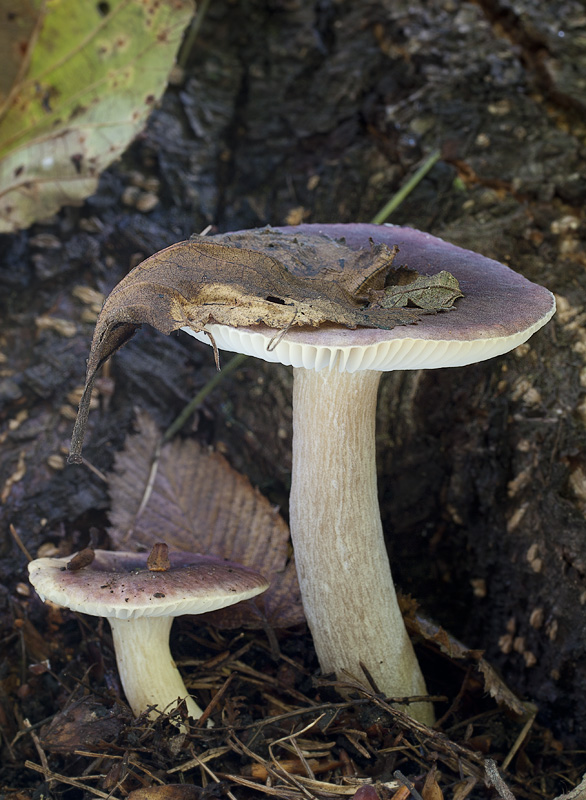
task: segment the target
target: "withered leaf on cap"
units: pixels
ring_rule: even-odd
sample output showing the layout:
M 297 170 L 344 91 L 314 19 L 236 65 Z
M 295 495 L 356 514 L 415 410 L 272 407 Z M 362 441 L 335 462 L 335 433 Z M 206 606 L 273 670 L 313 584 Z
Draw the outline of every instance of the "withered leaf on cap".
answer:
M 166 335 L 187 325 L 199 333 L 211 322 L 235 326 L 253 326 L 260 323 L 283 331 L 292 326 L 317 326 L 327 322 L 354 328 L 359 326 L 389 329 L 399 325 L 416 323 L 423 314 L 433 312 L 433 308 L 384 307 L 380 299 L 387 283 L 397 249 L 379 243 L 360 250 L 352 250 L 342 243 L 320 235 L 290 235 L 270 232 L 250 232 L 250 238 L 241 235 L 233 241 L 228 234 L 220 243 L 201 237 L 175 244 L 155 254 L 134 268 L 110 293 L 97 320 L 87 366 L 86 381 L 72 437 L 69 462 L 79 463 L 93 382 L 98 368 L 146 322 Z
M 458 281 L 450 272 L 442 271 L 430 276 L 426 275 L 421 276 L 414 270 L 401 267 L 393 271 L 393 279 L 391 285 L 386 286 L 382 291 L 371 291 L 371 303 L 386 309 L 404 308 L 409 304 L 433 312 L 450 309 L 456 300 L 463 297 Z

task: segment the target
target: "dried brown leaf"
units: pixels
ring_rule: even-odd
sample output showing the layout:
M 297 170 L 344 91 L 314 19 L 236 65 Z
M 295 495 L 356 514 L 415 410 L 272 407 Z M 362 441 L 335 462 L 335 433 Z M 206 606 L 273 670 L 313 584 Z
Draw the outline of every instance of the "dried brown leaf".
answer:
M 55 715 L 49 724 L 41 729 L 41 743 L 44 749 L 56 753 L 70 754 L 79 749 L 88 749 L 117 739 L 124 725 L 128 723 L 128 714 L 119 706 L 109 709 L 89 697 L 85 697 L 69 706 Z
M 226 558 L 255 568 L 272 581 L 269 589 L 253 601 L 237 604 L 224 611 L 205 616 L 221 627 L 262 627 L 265 623 L 276 628 L 293 626 L 304 621 L 294 564 L 288 561 L 289 533 L 287 525 L 274 507 L 246 478 L 233 469 L 221 455 L 202 447 L 193 440 L 175 440 L 161 448 L 153 482 L 151 472 L 161 435 L 152 418 L 140 411 L 137 417 L 138 433 L 127 438 L 124 450 L 116 456 L 114 470 L 108 477 L 112 503 L 110 536 L 119 549 L 148 549 L 158 542 L 165 542 L 170 548 L 204 553 Z
M 381 308 L 392 309 L 405 307 L 409 305 L 435 312 L 451 308 L 457 299 L 463 296 L 457 279 L 447 271 L 441 271 L 431 276 L 419 276 L 412 270 L 397 270 L 393 275 L 402 278 L 397 281 L 393 280 L 380 294 L 379 304 Z
M 423 800 L 444 800 L 443 793 L 436 779 L 437 769 L 434 765 L 426 777 L 421 793 Z
M 175 244 L 155 254 L 134 268 L 110 293 L 97 320 L 88 361 L 85 388 L 72 438 L 70 461 L 79 463 L 91 392 L 96 373 L 102 363 L 133 336 L 140 325 L 147 322 L 165 335 L 187 326 L 200 333 L 211 322 L 236 326 L 264 325 L 284 330 L 294 325 L 318 326 L 326 321 L 352 328 L 360 326 L 390 329 L 398 325 L 416 323 L 427 310 L 411 308 L 385 309 L 370 303 L 370 296 L 383 290 L 397 250 L 378 243 L 359 251 L 324 236 L 251 231 L 238 237 L 224 237 L 221 244 L 201 237 Z

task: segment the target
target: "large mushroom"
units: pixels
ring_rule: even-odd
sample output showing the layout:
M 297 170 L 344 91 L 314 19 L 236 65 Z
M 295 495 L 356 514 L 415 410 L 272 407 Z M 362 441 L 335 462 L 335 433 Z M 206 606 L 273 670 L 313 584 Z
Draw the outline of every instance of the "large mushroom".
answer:
M 41 599 L 78 612 L 107 618 L 111 627 L 117 664 L 122 685 L 132 711 L 136 716 L 151 708 L 164 712 L 172 711 L 181 700 L 185 700 L 188 716 L 198 719 L 203 712 L 188 692 L 172 657 L 169 646 L 170 631 L 174 617 L 189 614 L 194 615 L 222 608 L 255 596 L 268 588 L 269 582 L 256 571 L 216 557 L 169 550 L 165 544 L 157 543 L 150 554 L 96 550 L 85 560 L 77 554 L 63 558 L 39 558 L 29 563 L 29 578 Z
M 383 371 L 461 366 L 503 354 L 522 343 L 549 320 L 556 308 L 552 294 L 500 263 L 413 229 L 352 223 L 348 225 L 309 225 L 225 234 L 173 245 L 140 264 L 110 293 L 96 326 L 87 370 L 86 385 L 72 439 L 71 461 L 79 461 L 93 380 L 99 365 L 146 321 L 167 334 L 179 328 L 218 348 L 293 366 L 293 465 L 290 504 L 290 525 L 304 607 L 322 669 L 339 675 L 368 673 L 386 696 L 404 698 L 426 695 L 426 687 L 398 608 L 380 517 L 375 458 L 375 423 L 378 385 Z M 404 321 L 418 324 L 397 324 L 397 317 L 369 299 L 371 290 L 381 291 L 378 279 L 387 276 L 395 246 L 399 248 L 399 263 L 422 275 L 452 274 L 464 295 L 450 311 L 424 316 L 414 309 L 404 309 Z M 412 715 L 429 724 L 434 718 L 430 702 L 414 702 L 407 708 Z M 329 308 L 326 318 L 343 324 L 327 323 L 315 310 Z M 351 315 L 338 314 L 340 303 Z
M 363 676 L 363 664 L 381 691 L 392 698 L 425 695 L 427 689 L 398 607 L 380 518 L 375 455 L 375 424 L 378 386 L 383 371 L 463 366 L 498 356 L 520 345 L 547 322 L 555 311 L 554 295 L 500 263 L 411 228 L 365 224 L 305 225 L 275 229 L 289 236 L 320 234 L 343 240 L 353 250 L 380 243 L 399 248 L 399 262 L 427 276 L 446 270 L 457 278 L 464 296 L 451 311 L 423 317 L 417 325 L 398 326 L 388 331 L 376 328 L 349 329 L 337 325 L 292 329 L 276 340 L 274 329 L 259 325 L 244 327 L 210 324 L 201 333 L 187 326 L 182 329 L 208 344 L 211 338 L 219 348 L 293 366 L 293 459 L 290 501 L 290 526 L 303 604 L 323 672 Z M 434 720 L 430 703 L 414 703 L 407 708 L 411 715 L 429 724 Z M 239 233 L 210 237 L 238 246 Z M 251 248 L 250 232 L 243 232 L 245 247 Z

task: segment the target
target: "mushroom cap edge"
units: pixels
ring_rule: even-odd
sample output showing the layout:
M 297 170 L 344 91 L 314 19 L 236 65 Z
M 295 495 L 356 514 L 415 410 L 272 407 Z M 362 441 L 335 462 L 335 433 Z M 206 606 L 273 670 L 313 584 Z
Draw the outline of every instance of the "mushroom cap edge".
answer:
M 351 372 L 366 369 L 385 371 L 463 366 L 503 354 L 524 343 L 555 314 L 555 297 L 547 289 L 530 281 L 504 264 L 415 229 L 399 226 L 358 223 L 354 224 L 309 224 L 272 229 L 282 233 L 324 234 L 334 238 L 343 238 L 352 249 L 367 246 L 371 241 L 400 247 L 396 263 L 408 266 L 423 274 L 432 274 L 448 269 L 459 281 L 464 295 L 452 310 L 424 316 L 416 325 L 397 326 L 389 330 L 370 328 L 350 329 L 326 323 L 316 328 L 293 328 L 280 338 L 277 331 L 264 325 L 238 328 L 219 324 L 206 325 L 219 349 L 246 354 L 271 362 L 317 370 L 325 368 Z M 184 331 L 205 343 L 211 343 L 208 334 L 183 327 Z
M 186 614 L 198 614 L 219 609 L 255 596 L 268 588 L 269 582 L 256 570 L 217 557 L 176 551 L 169 551 L 170 569 L 162 572 L 147 570 L 146 561 L 149 553 L 136 553 L 96 550 L 93 564 L 80 570 L 68 571 L 67 564 L 75 554 L 62 558 L 39 558 L 29 563 L 29 580 L 41 598 L 77 612 L 109 618 L 129 619 L 151 616 L 178 616 Z

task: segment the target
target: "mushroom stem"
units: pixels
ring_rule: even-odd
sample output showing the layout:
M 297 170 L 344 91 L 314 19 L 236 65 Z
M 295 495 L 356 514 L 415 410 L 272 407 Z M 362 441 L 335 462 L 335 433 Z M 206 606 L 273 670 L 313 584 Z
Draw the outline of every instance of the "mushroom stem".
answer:
M 381 373 L 372 369 L 353 373 L 295 368 L 294 373 L 293 402 L 293 461 L 290 500 L 290 525 L 303 604 L 322 670 L 342 677 L 344 670 L 359 679 L 365 679 L 360 663 L 366 666 L 380 690 L 390 697 L 403 697 L 427 694 L 425 683 L 399 609 L 384 540 L 378 500 L 375 443 L 375 429 L 377 394 Z M 433 709 L 431 703 L 415 703 L 404 708 L 411 716 L 427 724 L 433 724 Z
M 167 616 L 158 617 L 141 617 L 129 619 L 109 618 L 112 631 L 117 663 L 122 685 L 128 702 L 136 717 L 150 706 L 156 706 L 159 712 L 169 712 L 176 707 L 180 698 L 186 701 L 188 716 L 198 719 L 203 712 L 189 693 L 170 653 L 169 638 L 173 617 Z M 155 711 L 150 716 L 157 716 Z

